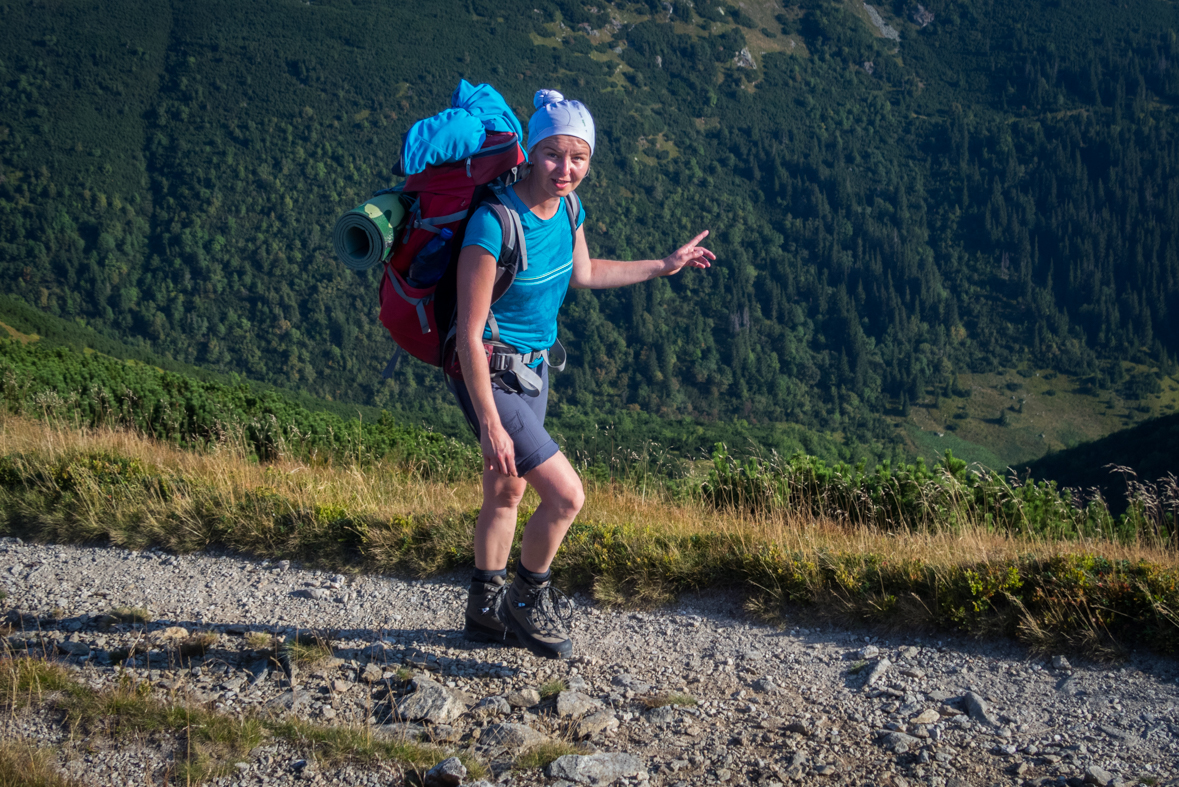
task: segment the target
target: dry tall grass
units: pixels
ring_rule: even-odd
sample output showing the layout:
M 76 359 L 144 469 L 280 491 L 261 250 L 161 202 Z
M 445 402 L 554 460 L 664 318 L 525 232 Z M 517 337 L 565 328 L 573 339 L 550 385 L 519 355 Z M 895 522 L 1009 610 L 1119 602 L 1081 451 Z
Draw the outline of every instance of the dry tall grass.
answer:
M 851 525 L 847 518 L 819 517 L 786 508 L 719 507 L 702 496 L 675 498 L 656 483 L 640 487 L 587 481 L 587 504 L 554 565 L 566 584 L 589 588 L 602 602 L 633 606 L 662 604 L 685 590 L 731 585 L 746 592 L 751 610 L 770 620 L 808 608 L 807 614 L 890 627 L 952 627 L 978 633 L 1005 632 L 1046 648 L 1064 641 L 1093 650 L 1108 648 L 1116 630 L 1165 650 L 1179 646 L 1179 570 L 1174 552 L 1147 542 L 1078 537 L 1066 540 L 988 529 L 982 521 L 937 522 L 935 512 L 911 527 Z M 80 429 L 14 417 L 0 417 L 0 511 L 6 531 L 52 541 L 105 540 L 135 548 L 157 545 L 183 552 L 215 544 L 263 557 L 298 557 L 333 569 L 394 570 L 423 575 L 471 563 L 473 519 L 481 499 L 478 478 L 445 484 L 393 463 L 346 466 L 284 461 L 261 465 L 230 444 L 206 453 L 182 451 L 127 431 Z M 521 510 L 521 528 L 536 499 L 530 495 Z
M 79 787 L 79 783 L 62 775 L 57 767 L 53 752 L 29 744 L 12 741 L 2 741 L 0 745 L 0 787 Z
M 264 490 L 287 500 L 293 510 L 347 512 L 354 516 L 390 521 L 426 514 L 441 518 L 468 515 L 481 504 L 481 486 L 477 478 L 450 484 L 424 479 L 408 467 L 379 463 L 368 467 L 308 464 L 291 460 L 259 465 L 234 445 L 223 445 L 210 453 L 186 452 L 127 430 L 77 428 L 12 416 L 0 416 L 0 456 L 35 457 L 51 465 L 73 457 L 108 454 L 137 461 L 147 472 L 200 481 L 198 491 L 161 500 L 157 510 L 146 511 L 145 531 L 165 534 L 185 525 L 185 508 L 195 508 L 203 496 L 236 505 L 250 503 L 249 493 Z M 624 526 L 676 538 L 718 534 L 741 541 L 774 544 L 787 551 L 821 551 L 849 554 L 885 554 L 899 561 L 918 561 L 934 565 L 952 565 L 1029 557 L 1044 559 L 1084 551 L 1115 559 L 1176 565 L 1177 555 L 1154 545 L 1083 537 L 1065 542 L 1044 537 L 991 532 L 981 526 L 884 532 L 834 519 L 786 511 L 719 511 L 701 499 L 675 500 L 653 485 L 642 491 L 620 483 L 602 483 L 586 481 L 586 502 L 581 518 L 605 526 Z M 110 520 L 96 507 L 91 528 L 98 537 Z M 540 501 L 530 489 L 520 509 L 525 515 Z

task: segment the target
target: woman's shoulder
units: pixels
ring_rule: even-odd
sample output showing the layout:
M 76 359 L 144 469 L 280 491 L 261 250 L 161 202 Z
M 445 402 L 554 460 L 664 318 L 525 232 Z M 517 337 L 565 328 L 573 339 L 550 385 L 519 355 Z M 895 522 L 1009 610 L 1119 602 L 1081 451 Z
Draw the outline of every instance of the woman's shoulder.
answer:
M 498 257 L 499 251 L 503 241 L 503 231 L 499 220 L 489 206 L 485 204 L 481 204 L 476 207 L 467 224 L 463 239 L 463 246 L 479 245 Z

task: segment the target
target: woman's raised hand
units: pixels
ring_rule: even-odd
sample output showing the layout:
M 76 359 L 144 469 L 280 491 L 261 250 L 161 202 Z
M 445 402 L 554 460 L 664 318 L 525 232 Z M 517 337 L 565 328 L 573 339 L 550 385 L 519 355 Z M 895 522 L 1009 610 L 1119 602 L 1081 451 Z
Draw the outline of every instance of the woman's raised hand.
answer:
M 686 266 L 697 268 L 710 268 L 711 261 L 716 259 L 715 254 L 709 250 L 698 245 L 703 239 L 709 235 L 709 230 L 705 230 L 663 260 L 665 268 L 664 275 L 672 275 L 678 272 Z

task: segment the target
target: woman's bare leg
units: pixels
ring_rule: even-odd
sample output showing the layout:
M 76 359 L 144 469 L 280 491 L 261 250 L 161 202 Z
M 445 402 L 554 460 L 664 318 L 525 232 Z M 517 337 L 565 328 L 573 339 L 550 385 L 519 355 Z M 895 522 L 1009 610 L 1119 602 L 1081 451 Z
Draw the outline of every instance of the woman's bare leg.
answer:
M 527 484 L 524 478 L 503 475 L 494 470 L 485 470 L 483 474 L 483 504 L 477 519 L 474 543 L 476 568 L 487 571 L 497 571 L 506 568 L 515 533 L 518 506 L 524 494 Z
M 547 571 L 568 529 L 584 503 L 584 492 L 579 478 L 565 456 L 559 452 L 522 478 L 515 478 L 487 469 L 483 475 L 484 502 L 477 519 L 474 544 L 476 569 L 495 571 L 507 567 L 516 526 L 518 507 L 527 485 L 532 484 L 542 501 L 526 525 L 521 547 L 521 561 L 530 572 L 543 573 Z
M 528 571 L 541 574 L 547 572 L 569 527 L 584 504 L 584 491 L 579 477 L 563 453 L 558 452 L 540 465 L 527 473 L 524 478 L 537 491 L 542 501 L 526 525 L 521 546 L 521 563 Z

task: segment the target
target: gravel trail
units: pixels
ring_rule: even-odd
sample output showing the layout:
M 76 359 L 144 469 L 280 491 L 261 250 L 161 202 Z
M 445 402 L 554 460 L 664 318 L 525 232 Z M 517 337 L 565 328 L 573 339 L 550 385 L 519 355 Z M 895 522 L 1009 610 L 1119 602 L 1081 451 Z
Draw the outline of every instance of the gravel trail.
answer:
M 749 622 L 734 593 L 707 593 L 651 613 L 615 613 L 575 595 L 573 660 L 545 662 L 520 649 L 467 644 L 460 633 L 467 578 L 460 574 L 422 582 L 374 575 L 343 576 L 221 554 L 176 555 L 108 548 L 35 545 L 7 538 L 0 545 L 0 587 L 5 591 L 9 650 L 50 653 L 96 689 L 129 675 L 228 713 L 291 713 L 319 724 L 371 725 L 376 734 L 416 738 L 472 754 L 490 766 L 489 781 L 515 785 L 627 784 L 675 787 L 806 784 L 955 787 L 963 785 L 1179 785 L 1179 664 L 1139 652 L 1115 666 L 1089 664 L 1065 652 L 1051 659 L 1035 657 L 1013 643 L 913 637 L 870 638 L 849 630 L 768 627 Z M 166 784 L 179 744 L 167 735 L 103 742 L 77 738 L 49 709 L 8 713 L 0 722 L 0 738 L 56 747 L 63 771 L 89 785 Z M 215 784 L 268 785 L 290 784 L 401 785 L 406 771 L 395 763 L 327 765 L 283 740 L 266 742 Z M 291 638 L 309 630 L 328 633 L 334 656 L 305 668 L 267 657 L 262 633 Z M 565 756 L 543 770 L 513 768 L 519 752 L 547 739 L 581 743 L 583 754 Z M 200 631 L 217 634 L 204 657 L 181 657 L 179 643 Z M 107 614 L 119 607 L 146 608 L 152 616 L 148 624 L 116 622 Z M 698 704 L 651 707 L 653 696 L 688 695 Z M 565 689 L 540 701 L 539 690 L 559 679 Z M 454 784 L 458 777 L 435 774 L 426 784 Z

